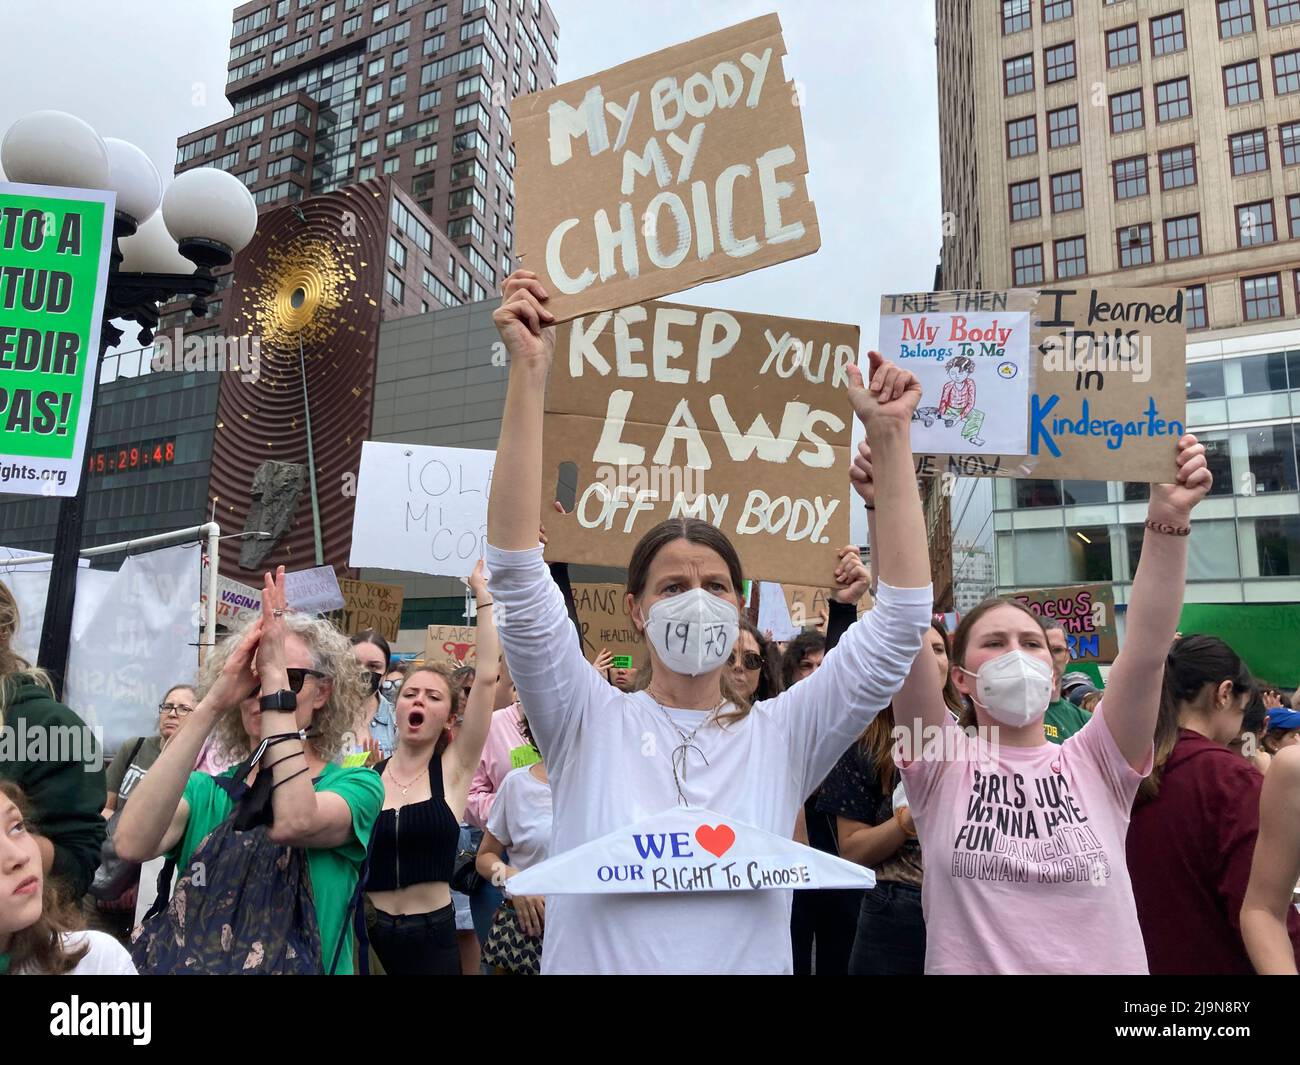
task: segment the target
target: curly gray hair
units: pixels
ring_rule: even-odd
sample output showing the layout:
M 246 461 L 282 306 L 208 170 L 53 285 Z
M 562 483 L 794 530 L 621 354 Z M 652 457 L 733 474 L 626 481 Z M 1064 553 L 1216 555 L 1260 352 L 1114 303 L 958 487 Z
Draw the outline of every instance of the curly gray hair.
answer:
M 347 638 L 327 621 L 290 610 L 283 618 L 287 631 L 303 640 L 312 655 L 312 668 L 324 674 L 332 684 L 328 700 L 314 715 L 312 724 L 314 734 L 308 742 L 319 757 L 331 761 L 342 751 L 352 730 L 357 710 L 370 693 Z M 214 731 L 219 751 L 224 757 L 242 760 L 251 753 L 249 739 L 243 727 L 240 709 L 237 705 L 223 712 Z M 233 652 L 254 622 L 250 621 L 217 645 L 207 657 L 199 675 L 196 692 L 199 699 L 205 697 Z

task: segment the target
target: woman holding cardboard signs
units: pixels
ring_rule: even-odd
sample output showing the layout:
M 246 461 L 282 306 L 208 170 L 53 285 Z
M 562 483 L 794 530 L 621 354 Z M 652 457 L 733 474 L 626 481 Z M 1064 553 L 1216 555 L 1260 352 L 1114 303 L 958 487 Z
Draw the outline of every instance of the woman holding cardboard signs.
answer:
M 873 355 L 870 388 L 851 366 L 849 396 L 873 443 L 881 504 L 875 560 L 881 583 L 876 607 L 850 629 L 816 674 L 789 692 L 753 705 L 732 689 L 727 660 L 737 637 L 742 573 L 736 551 L 724 535 L 703 520 L 671 519 L 651 529 L 636 546 L 629 564 L 629 614 L 646 637 L 653 672 L 646 690 L 626 695 L 608 686 L 584 660 L 558 590 L 550 579 L 537 538 L 537 502 L 542 494 L 543 395 L 555 344 L 546 292 L 534 274 L 518 270 L 505 282 L 503 303 L 493 316 L 512 359 L 496 467 L 512 471 L 511 491 L 493 494 L 488 521 L 490 589 L 510 620 L 501 633 L 516 684 L 548 766 L 554 797 L 553 853 L 560 854 L 677 807 L 709 808 L 737 822 L 787 839 L 803 800 L 875 714 L 888 703 L 922 644 L 932 606 L 925 533 L 909 445 L 909 422 L 920 392 L 913 376 Z M 784 890 L 703 891 L 690 893 L 557 895 L 548 900 L 543 967 L 545 972 L 787 972 L 792 968 L 789 928 L 791 894 Z M 718 854 L 699 834 L 689 843 Z M 842 562 L 836 580 L 854 578 Z

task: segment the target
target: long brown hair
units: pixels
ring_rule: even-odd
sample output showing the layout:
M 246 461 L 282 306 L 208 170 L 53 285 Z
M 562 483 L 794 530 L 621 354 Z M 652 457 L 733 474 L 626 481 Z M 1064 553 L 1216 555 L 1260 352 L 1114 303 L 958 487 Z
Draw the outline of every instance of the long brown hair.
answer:
M 882 795 L 890 794 L 896 785 L 896 766 L 893 755 L 895 743 L 894 730 L 895 721 L 892 704 L 887 706 L 876 715 L 858 740 L 859 753 L 867 762 L 877 780 Z
M 1216 636 L 1192 635 L 1175 640 L 1166 657 L 1160 704 L 1154 738 L 1154 758 L 1152 771 L 1139 785 L 1138 799 L 1149 800 L 1158 796 L 1164 767 L 1177 743 L 1182 707 L 1197 699 L 1208 685 L 1217 688 L 1224 680 L 1232 682 L 1234 694 L 1241 695 L 1251 691 L 1255 685 L 1247 668 L 1230 646 Z
M 651 563 L 663 547 L 679 539 L 714 550 L 722 559 L 727 567 L 737 599 L 742 595 L 744 581 L 741 564 L 735 548 L 724 534 L 708 522 L 697 518 L 681 517 L 667 519 L 649 529 L 637 544 L 629 561 L 626 591 L 634 597 L 639 597 L 644 592 Z M 734 687 L 725 665 L 719 678 L 723 699 L 733 703 L 734 709 L 718 716 L 719 723 L 724 724 L 743 719 L 748 713 L 751 705 L 747 696 Z M 647 652 L 647 664 L 643 672 L 644 684 L 638 683 L 639 688 L 647 687 L 652 678 L 653 663 Z
M 84 924 L 74 903 L 61 898 L 54 880 L 46 874 L 43 878 L 42 907 L 41 916 L 33 925 L 12 934 L 9 950 L 9 973 L 19 973 L 26 969 L 40 974 L 63 975 L 71 971 L 87 953 L 90 945 L 88 940 L 70 951 L 63 940 L 66 933 L 83 930 Z M 13 802 L 26 822 L 31 816 L 30 807 L 22 790 L 10 781 L 0 780 L 0 794 Z
M 1025 605 L 1013 599 L 1004 597 L 992 597 L 982 601 L 962 618 L 952 638 L 950 660 L 949 683 L 954 683 L 951 679 L 951 667 L 956 666 L 964 667 L 970 638 L 974 626 L 985 613 L 1002 606 L 1010 606 L 1019 610 L 1032 619 L 1042 632 L 1045 642 L 1047 637 L 1041 618 Z M 978 724 L 974 704 L 968 699 L 962 699 L 959 714 L 959 725 L 964 729 Z
M 943 622 L 932 618 L 931 627 L 940 637 L 943 643 L 949 666 L 944 677 L 943 690 L 944 701 L 949 710 L 960 718 L 966 709 L 964 700 L 957 688 L 952 678 L 953 651 L 951 638 Z
M 13 641 L 20 626 L 20 615 L 16 599 L 6 584 L 0 580 L 0 727 L 4 724 L 5 710 L 16 686 L 25 677 L 46 688 L 53 698 L 53 686 L 45 670 L 34 667 L 13 650 Z

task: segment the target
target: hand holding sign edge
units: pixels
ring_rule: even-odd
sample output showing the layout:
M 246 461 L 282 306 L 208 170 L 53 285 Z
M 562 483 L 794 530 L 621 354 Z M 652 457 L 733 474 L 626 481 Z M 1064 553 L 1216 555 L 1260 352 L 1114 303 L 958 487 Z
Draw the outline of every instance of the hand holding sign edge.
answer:
M 869 383 L 865 382 L 859 366 L 851 363 L 844 367 L 848 378 L 847 392 L 855 412 L 870 434 L 871 425 L 908 424 L 921 396 L 921 385 L 915 375 L 886 360 L 878 352 L 868 352 L 870 379 Z

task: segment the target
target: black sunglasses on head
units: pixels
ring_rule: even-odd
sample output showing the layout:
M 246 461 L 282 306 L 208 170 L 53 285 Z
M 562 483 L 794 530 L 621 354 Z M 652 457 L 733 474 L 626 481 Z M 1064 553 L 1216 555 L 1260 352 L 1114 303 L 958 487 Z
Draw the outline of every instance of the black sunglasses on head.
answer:
M 301 692 L 306 677 L 310 676 L 320 679 L 325 679 L 327 674 L 311 669 L 291 667 L 285 670 L 289 684 L 289 689 L 296 694 Z M 261 688 L 260 682 L 249 694 L 250 698 L 259 695 Z

